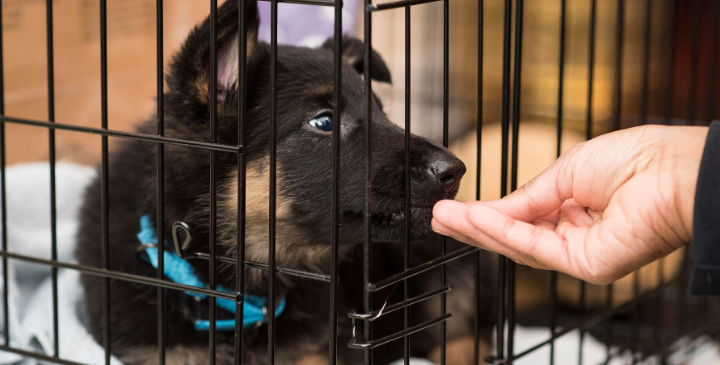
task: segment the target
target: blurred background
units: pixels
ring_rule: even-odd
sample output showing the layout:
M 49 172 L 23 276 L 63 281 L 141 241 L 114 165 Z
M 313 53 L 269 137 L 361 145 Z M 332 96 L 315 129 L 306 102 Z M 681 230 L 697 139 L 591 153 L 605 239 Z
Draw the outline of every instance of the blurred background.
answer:
M 677 119 L 696 118 L 692 123 L 705 123 L 716 115 L 717 55 L 717 6 L 710 0 L 681 1 L 652 0 L 650 18 L 646 18 L 646 0 L 626 0 L 623 42 L 621 127 L 639 123 L 644 63 L 645 23 L 650 22 L 649 44 L 648 113 L 650 122 L 664 122 L 666 113 Z M 504 0 L 484 0 L 483 117 L 478 119 L 478 0 L 451 0 L 450 5 L 450 138 L 458 141 L 480 122 L 489 126 L 501 118 L 502 32 Z M 155 0 L 112 0 L 108 2 L 109 128 L 130 131 L 138 123 L 153 118 L 155 90 Z M 54 0 L 56 122 L 100 127 L 99 2 L 92 0 Z M 10 116 L 39 120 L 47 120 L 47 66 L 45 9 L 44 0 L 7 0 L 2 2 L 6 112 Z M 560 36 L 560 0 L 538 0 L 525 3 L 522 76 L 521 123 L 556 123 Z M 442 139 L 443 3 L 439 2 L 412 8 L 412 62 L 411 91 L 413 132 L 438 140 Z M 584 133 L 587 102 L 590 0 L 568 0 L 563 118 L 564 128 Z M 594 136 L 609 130 L 614 121 L 618 1 L 598 0 L 593 100 Z M 395 78 L 392 86 L 377 84 L 373 88 L 382 96 L 391 119 L 402 124 L 404 119 L 404 8 L 373 14 L 373 46 L 385 59 Z M 332 9 L 280 3 L 279 42 L 298 45 L 317 46 L 332 33 Z M 192 27 L 206 17 L 210 10 L 205 1 L 191 0 L 166 0 L 164 19 L 164 59 L 166 64 Z M 47 159 L 46 129 L 8 123 L 8 163 Z M 58 158 L 89 164 L 99 161 L 100 137 L 58 130 Z M 362 5 L 359 0 L 346 0 L 344 33 L 362 37 Z M 261 2 L 264 17 L 260 38 L 269 38 L 268 2 Z M 691 40 L 693 31 L 698 34 L 696 45 Z

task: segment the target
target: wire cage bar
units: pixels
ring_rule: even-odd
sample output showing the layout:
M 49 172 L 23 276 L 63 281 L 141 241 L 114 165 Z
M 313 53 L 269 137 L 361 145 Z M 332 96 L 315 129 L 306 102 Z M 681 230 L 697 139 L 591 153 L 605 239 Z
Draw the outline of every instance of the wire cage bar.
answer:
M 340 191 L 342 155 L 343 100 L 343 11 L 346 4 L 339 0 L 262 0 L 270 2 L 270 121 L 267 263 L 246 258 L 248 107 L 248 56 L 246 0 L 239 0 L 238 72 L 237 145 L 222 144 L 218 135 L 218 1 L 210 0 L 209 142 L 166 137 L 165 111 L 164 0 L 155 0 L 156 78 L 156 130 L 151 134 L 110 129 L 108 113 L 108 1 L 99 0 L 101 107 L 100 128 L 56 123 L 55 72 L 55 39 L 60 36 L 53 27 L 53 1 L 46 0 L 46 15 L 48 120 L 23 119 L 6 113 L 2 9 L 0 5 L 0 197 L 4 340 L 0 350 L 50 363 L 77 364 L 61 354 L 59 329 L 63 322 L 58 311 L 58 269 L 72 270 L 102 278 L 102 298 L 104 363 L 112 363 L 111 293 L 115 282 L 129 282 L 147 286 L 156 292 L 157 363 L 168 362 L 167 323 L 169 290 L 205 294 L 209 301 L 208 363 L 218 364 L 217 299 L 235 301 L 233 349 L 234 365 L 242 364 L 246 335 L 243 327 L 246 269 L 267 271 L 268 308 L 277 308 L 278 274 L 304 278 L 329 286 L 328 319 L 327 364 L 338 364 L 338 353 L 347 347 L 362 354 L 363 364 L 370 365 L 386 343 L 403 340 L 403 364 L 411 365 L 412 335 L 422 331 L 438 330 L 439 364 L 448 364 L 448 322 L 455 319 L 451 310 L 454 292 L 448 282 L 448 268 L 462 258 L 471 258 L 472 300 L 472 364 L 512 364 L 544 348 L 549 348 L 548 364 L 557 364 L 557 340 L 577 330 L 579 337 L 577 364 L 584 364 L 584 338 L 592 335 L 604 343 L 606 363 L 625 358 L 638 364 L 652 357 L 667 361 L 683 336 L 694 338 L 719 332 L 718 302 L 688 297 L 684 274 L 673 280 L 666 279 L 664 260 L 659 261 L 656 270 L 657 287 L 642 289 L 640 272 L 633 273 L 631 299 L 619 303 L 614 284 L 597 290 L 583 282 L 578 283 L 578 304 L 567 313 L 560 292 L 563 282 L 559 273 L 548 273 L 548 308 L 542 314 L 549 338 L 520 348 L 517 327 L 526 321 L 518 304 L 520 275 L 516 263 L 498 256 L 496 290 L 493 297 L 483 297 L 484 251 L 470 246 L 448 252 L 450 238 L 438 238 L 440 256 L 419 264 L 412 264 L 411 133 L 414 129 L 412 73 L 420 69 L 414 64 L 411 49 L 413 37 L 412 8 L 442 2 L 442 146 L 451 146 L 452 62 L 456 62 L 451 47 L 452 3 L 448 0 L 362 1 L 364 47 L 363 51 L 364 181 L 362 264 L 362 305 L 362 312 L 342 313 L 340 305 L 341 241 Z M 278 266 L 278 124 L 278 41 L 279 3 L 332 7 L 334 36 L 332 113 L 335 117 L 332 133 L 330 272 L 313 272 Z M 612 114 L 602 120 L 597 119 L 598 37 L 603 20 L 597 13 L 606 3 L 588 0 L 586 52 L 586 106 L 580 124 L 588 140 L 602 133 L 650 123 L 704 125 L 716 116 L 718 70 L 710 66 L 708 93 L 702 94 L 702 68 L 720 58 L 717 32 L 707 37 L 704 25 L 711 19 L 720 19 L 720 4 L 705 0 L 694 0 L 688 8 L 675 0 L 640 1 L 644 13 L 639 76 L 627 72 L 628 37 L 632 35 L 627 16 L 631 1 L 617 0 L 613 18 Z M 156 222 L 166 222 L 166 145 L 202 150 L 209 158 L 209 252 L 195 252 L 176 245 L 178 257 L 206 260 L 208 289 L 175 283 L 166 279 L 164 255 L 159 255 L 155 277 L 130 274 L 110 268 L 109 138 L 142 141 L 156 146 Z M 404 10 L 404 207 L 402 272 L 384 278 L 373 277 L 372 171 L 373 87 L 371 80 L 374 13 Z M 57 250 L 56 131 L 99 135 L 101 140 L 101 267 L 91 267 L 59 260 Z M 12 252 L 8 245 L 6 159 L 8 123 L 48 130 L 51 228 L 50 259 L 45 259 Z M 500 151 L 494 151 L 500 162 L 500 197 L 518 189 L 521 137 L 527 112 L 523 109 L 523 72 L 527 15 L 525 0 L 503 0 L 502 34 L 500 101 Z M 12 333 L 8 267 L 15 261 L 43 265 L 51 271 L 53 354 L 43 354 L 14 346 L 10 339 Z M 222 154 L 233 155 L 237 162 L 237 257 L 218 255 L 218 160 Z M 572 35 L 570 4 L 565 0 L 559 0 L 556 107 L 554 116 L 555 156 L 561 156 L 563 135 L 571 122 L 567 112 L 569 46 Z M 488 1 L 477 1 L 476 180 L 474 199 L 481 199 L 483 127 L 487 115 L 486 42 L 486 8 Z M 277 325 L 275 310 L 267 311 L 267 364 L 275 364 L 278 332 L 290 330 Z M 481 349 L 485 308 L 493 306 L 495 311 L 495 344 L 489 354 Z M 669 41 L 661 61 L 653 60 L 655 20 L 662 18 L 668 25 L 666 32 Z M 392 312 L 402 313 L 402 330 L 375 338 L 378 319 Z M 683 56 L 688 59 L 687 108 L 678 112 L 676 86 Z M 409 279 L 437 272 L 440 286 L 423 293 L 410 293 Z M 218 291 L 217 278 L 220 265 L 232 266 L 237 279 L 233 292 Z M 638 115 L 629 112 L 625 87 L 631 77 L 640 78 Z M 396 285 L 402 285 L 402 300 L 378 306 L 372 295 Z M 420 304 L 438 303 L 434 317 L 417 323 L 411 313 Z M 349 343 L 339 342 L 342 319 L 352 322 L 353 337 Z M 684 38 L 678 29 L 681 10 L 692 25 Z M 653 91 L 653 77 L 663 73 L 664 92 Z M 590 305 L 591 290 L 603 292 L 602 305 Z M 702 311 L 700 322 L 686 321 L 683 313 Z M 700 109 L 695 100 L 706 94 L 705 110 Z M 166 240 L 163 228 L 157 230 L 158 243 Z M 709 52 L 704 51 L 704 37 L 711 39 Z M 688 43 L 687 54 L 681 54 L 680 46 Z M 658 9 L 671 9 L 661 17 Z

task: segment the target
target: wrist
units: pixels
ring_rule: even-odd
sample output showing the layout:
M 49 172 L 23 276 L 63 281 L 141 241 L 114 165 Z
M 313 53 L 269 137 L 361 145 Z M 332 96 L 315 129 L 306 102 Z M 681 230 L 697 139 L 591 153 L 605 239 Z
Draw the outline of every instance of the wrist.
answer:
M 666 151 L 659 156 L 666 155 L 673 182 L 673 201 L 671 205 L 674 211 L 670 215 L 676 215 L 676 219 L 669 219 L 668 223 L 672 225 L 671 229 L 675 231 L 685 245 L 693 240 L 693 226 L 696 191 L 700 167 L 708 131 L 708 127 L 667 127 L 665 132 L 665 144 Z

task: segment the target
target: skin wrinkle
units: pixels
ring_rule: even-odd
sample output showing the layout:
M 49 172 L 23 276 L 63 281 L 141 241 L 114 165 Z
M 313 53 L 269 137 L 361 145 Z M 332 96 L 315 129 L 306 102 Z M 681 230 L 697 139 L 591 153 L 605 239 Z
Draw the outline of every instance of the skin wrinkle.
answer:
M 520 253 L 526 260 L 530 258 L 537 249 L 540 239 L 543 235 L 543 231 L 541 227 L 534 226 L 530 236 L 529 245 L 527 248 L 528 253 L 524 254 Z M 510 222 L 518 222 L 514 220 Z
M 529 194 L 528 195 L 528 207 L 533 217 L 540 217 L 544 215 L 545 214 L 541 214 L 544 213 L 543 208 L 542 210 L 543 205 L 537 202 L 535 197 L 533 195 Z
M 612 237 L 609 239 L 600 239 L 600 252 L 606 252 L 607 243 L 611 240 L 617 242 L 623 242 L 619 239 L 617 230 L 613 229 L 606 229 L 604 231 L 606 235 L 610 235 Z M 598 263 L 607 268 L 613 267 L 609 265 L 601 260 L 607 257 L 607 255 L 602 255 L 598 255 Z M 598 278 L 607 278 L 609 274 L 606 273 L 601 276 L 593 275 L 593 277 Z M 627 215 L 623 212 L 621 212 L 623 219 L 627 220 Z M 612 220 L 605 220 L 604 223 L 612 222 Z M 623 276 L 627 270 L 623 268 Z M 622 210 L 622 206 L 619 208 Z M 621 277 L 622 275 L 618 276 Z M 627 246 L 624 247 L 627 248 Z
M 684 215 L 682 211 L 682 195 L 685 191 L 684 187 L 680 185 L 681 178 L 679 173 L 680 167 L 685 167 L 689 164 L 697 164 L 698 162 L 688 159 L 683 163 L 677 159 L 673 159 L 669 162 L 671 165 L 669 172 L 673 177 L 671 180 L 672 184 L 672 199 L 673 211 L 681 224 L 681 229 L 685 231 L 682 233 L 668 223 L 666 224 L 676 236 L 683 242 L 690 242 L 692 239 L 692 222 L 688 228 L 688 226 L 682 218 Z M 689 210 L 690 217 L 689 221 L 693 222 L 693 210 Z
M 660 249 L 659 255 L 673 251 L 678 248 L 669 243 L 673 235 L 676 240 L 682 240 L 681 237 L 665 215 L 661 215 L 655 218 L 663 221 L 660 223 L 655 223 L 656 231 L 664 231 L 659 236 L 664 247 Z M 659 172 L 663 170 L 660 165 L 657 172 L 658 177 L 656 187 L 660 194 L 661 201 L 654 201 L 656 211 L 663 211 L 662 205 L 665 205 L 669 207 L 668 211 L 675 211 L 674 207 L 677 207 L 675 197 L 678 193 L 675 187 L 670 188 L 670 198 L 667 197 L 667 189 L 663 189 L 663 185 L 665 174 Z M 675 185 L 672 181 L 677 181 L 674 171 L 671 169 L 669 173 L 670 177 L 671 185 Z M 656 163 L 662 165 L 664 160 L 661 154 L 661 159 Z M 680 218 L 679 214 L 676 218 Z
M 668 218 L 664 216 L 660 216 L 656 218 L 662 221 L 662 225 L 668 233 L 660 235 L 661 242 L 663 246 L 660 251 L 660 253 L 669 253 L 679 248 L 672 245 L 671 241 L 683 241 L 683 239 L 677 231 L 671 224 Z
M 682 229 L 685 230 L 685 234 L 681 234 L 677 229 L 670 224 L 667 218 L 663 217 L 665 224 L 675 236 L 678 239 L 684 242 L 688 242 L 687 237 L 691 235 L 687 234 L 689 231 L 682 219 L 682 209 L 681 196 L 683 193 L 683 188 L 680 184 L 681 179 L 677 170 L 678 161 L 674 159 L 669 162 L 671 166 L 669 172 L 671 176 L 670 180 L 671 184 L 671 210 L 681 223 Z

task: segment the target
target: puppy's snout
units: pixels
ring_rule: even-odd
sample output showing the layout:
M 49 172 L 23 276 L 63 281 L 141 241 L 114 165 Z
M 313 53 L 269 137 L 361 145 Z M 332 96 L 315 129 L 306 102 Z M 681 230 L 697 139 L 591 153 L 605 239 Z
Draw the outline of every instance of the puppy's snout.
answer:
M 430 164 L 429 171 L 431 178 L 437 181 L 444 192 L 449 195 L 456 193 L 459 187 L 461 179 L 466 171 L 465 164 L 450 153 L 437 154 Z

